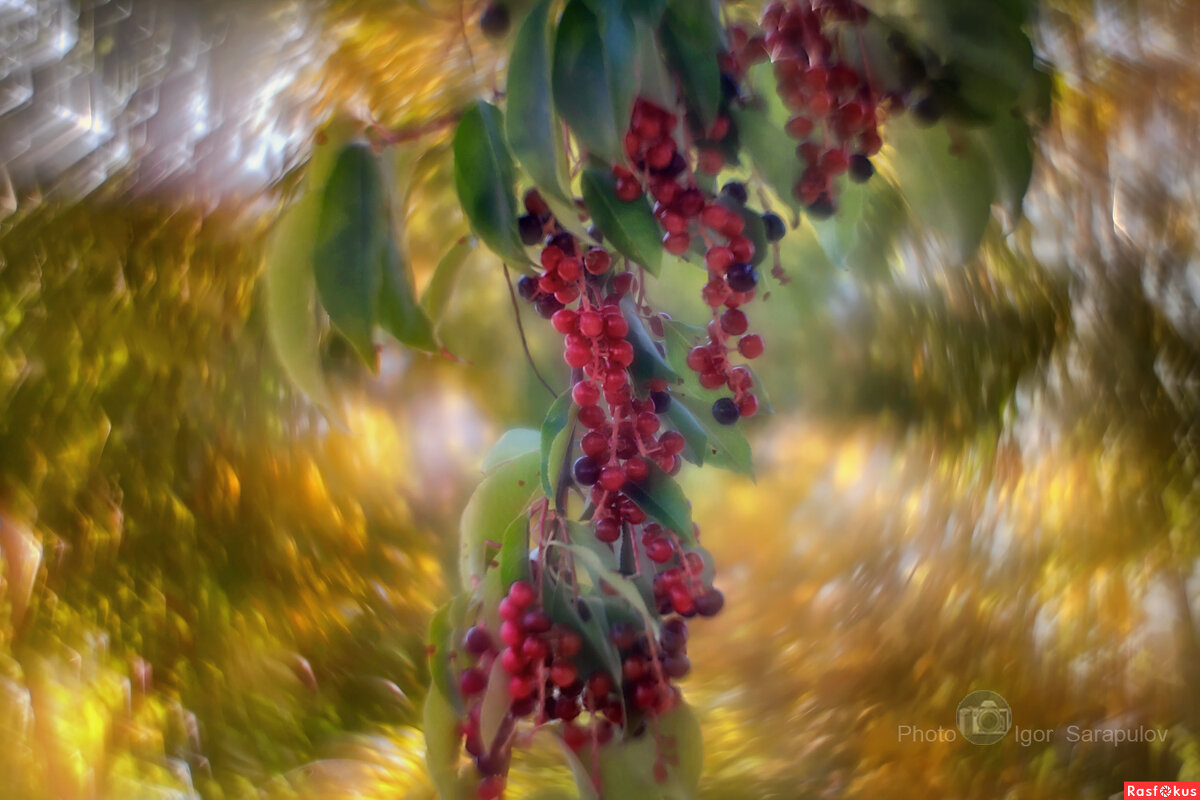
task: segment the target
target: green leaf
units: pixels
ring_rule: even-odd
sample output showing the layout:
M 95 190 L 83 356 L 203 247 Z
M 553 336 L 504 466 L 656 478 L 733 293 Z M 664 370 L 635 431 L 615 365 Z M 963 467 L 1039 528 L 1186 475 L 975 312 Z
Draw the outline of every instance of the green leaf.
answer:
M 499 466 L 486 477 L 469 499 L 460 523 L 460 580 L 465 590 L 472 591 L 482 581 L 486 564 L 487 542 L 501 542 L 505 532 L 513 519 L 523 512 L 539 487 L 538 477 L 540 461 L 538 452 L 529 452 Z
M 264 291 L 269 339 L 288 379 L 327 413 L 335 413 L 321 367 L 320 356 L 321 331 L 316 281 L 313 269 L 313 253 L 326 183 L 337 157 L 355 126 L 341 119 L 325 131 L 326 143 L 316 147 L 307 167 L 301 194 L 281 215 L 272 230 L 265 249 Z
M 610 13 L 600 16 L 593 12 L 583 0 L 569 0 L 559 23 L 554 44 L 551 80 L 555 107 L 585 149 L 610 163 L 624 163 L 623 136 L 629 122 L 636 85 L 633 74 L 636 66 L 633 24 L 627 14 L 609 2 Z
M 473 787 L 459 772 L 458 767 L 461 748 L 460 715 L 436 687 L 431 687 L 426 697 L 423 712 L 423 732 L 426 744 L 425 761 L 434 786 L 441 800 L 464 800 L 476 796 Z
M 635 17 L 636 43 L 637 47 L 636 66 L 637 83 L 639 87 L 638 96 L 647 99 L 662 108 L 674 108 L 677 101 L 677 91 L 672 78 L 666 69 L 664 57 L 660 50 L 655 32 L 656 21 Z
M 317 286 L 322 303 L 335 327 L 353 346 L 364 363 L 374 369 L 376 358 L 372 336 L 377 314 L 377 305 L 381 284 L 381 269 L 390 243 L 394 247 L 385 191 L 377 157 L 365 143 L 350 143 L 339 153 L 325 188 L 317 228 L 313 262 Z
M 512 158 L 503 137 L 503 116 L 497 107 L 479 100 L 465 112 L 458 125 L 453 142 L 455 183 L 460 204 L 472 228 L 490 249 L 503 259 L 515 264 L 528 262 L 517 236 L 518 205 L 515 196 L 515 173 Z
M 666 412 L 666 416 L 670 420 L 672 427 L 684 437 L 685 447 L 680 456 L 686 460 L 698 466 L 702 466 L 708 450 L 708 433 L 687 405 L 679 401 L 677 396 L 672 395 L 672 401 Z
M 627 482 L 622 491 L 648 515 L 676 533 L 684 543 L 691 545 L 695 543 L 690 504 L 679 485 L 668 475 L 655 465 L 650 464 L 650 475 L 640 483 Z
M 750 157 L 760 179 L 773 190 L 780 200 L 795 210 L 800 208 L 793 191 L 802 174 L 802 166 L 796 154 L 796 142 L 783 130 L 789 116 L 775 93 L 775 80 L 769 64 L 759 64 L 747 71 L 747 83 L 755 91 L 755 99 L 743 107 L 731 106 L 730 113 L 734 120 L 739 138 L 744 150 Z
M 507 98 L 506 133 L 512 152 L 544 197 L 552 196 L 564 203 L 569 203 L 569 184 L 564 178 L 565 162 L 561 132 L 554 114 L 551 92 L 551 65 L 548 23 L 551 0 L 542 0 L 527 15 L 514 41 L 506 84 Z
M 667 356 L 668 363 L 682 376 L 682 385 L 672 388 L 672 406 L 679 404 L 688 410 L 698 426 L 703 429 L 706 440 L 702 445 L 698 442 L 689 441 L 693 449 L 704 448 L 703 461 L 742 474 L 753 477 L 753 465 L 749 444 L 737 425 L 720 425 L 712 416 L 712 405 L 719 398 L 728 394 L 700 387 L 697 374 L 686 366 L 687 354 L 693 346 L 693 329 L 674 321 L 667 321 L 665 325 Z M 680 432 L 687 439 L 690 432 L 681 427 Z
M 897 184 L 921 229 L 926 230 L 943 246 L 948 259 L 961 264 L 975 253 L 990 218 L 990 208 L 994 195 L 994 180 L 991 167 L 979 148 L 965 147 L 956 155 L 952 150 L 954 144 L 944 123 L 925 129 L 918 128 L 907 115 L 889 122 L 887 134 L 893 153 L 890 158 Z
M 423 307 L 416 301 L 411 272 L 394 239 L 390 237 L 385 241 L 382 257 L 382 281 L 378 297 L 378 319 L 381 327 L 403 344 L 428 352 L 437 352 L 441 349 L 434 334 L 433 326 Z
M 613 676 L 619 676 L 621 672 L 621 658 L 609 635 L 608 618 L 600 598 L 576 596 L 572 587 L 563 582 L 553 580 L 547 575 L 544 586 L 545 610 L 553 621 L 567 625 L 579 632 L 583 640 L 583 655 L 594 664 L 601 666 Z M 581 605 L 587 610 L 587 618 L 581 615 L 579 609 Z
M 605 565 L 598 554 L 582 545 L 553 542 L 552 544 L 568 549 L 589 574 L 597 588 L 603 582 L 612 588 L 620 598 L 626 601 L 649 625 L 655 634 L 659 633 L 660 623 L 657 615 L 650 613 L 638 588 L 632 581 Z
M 548 411 L 540 430 L 540 449 L 542 488 L 547 498 L 553 501 L 556 497 L 558 487 L 559 475 L 569 438 L 570 423 L 574 410 L 571 392 L 566 390 L 557 398 Z M 562 436 L 565 431 L 567 436 Z
M 430 671 L 433 683 L 432 690 L 439 691 L 458 714 L 463 712 L 463 703 L 450 666 L 450 654 L 455 645 L 455 640 L 461 620 L 464 604 L 464 596 L 460 595 L 439 608 L 431 619 L 428 637 L 430 648 Z
M 610 244 L 632 261 L 643 266 L 653 275 L 658 275 L 662 257 L 662 232 L 644 196 L 629 203 L 622 202 L 616 195 L 614 178 L 609 170 L 590 167 L 584 170 L 581 180 L 582 191 L 585 204 L 595 223 Z
M 529 517 L 523 514 L 515 519 L 504 532 L 499 558 L 499 572 L 501 589 L 506 594 L 513 583 L 519 580 L 528 580 L 530 576 Z
M 626 338 L 630 343 L 634 352 L 634 360 L 629 369 L 636 385 L 657 378 L 673 382 L 680 380 L 680 375 L 667 363 L 637 310 L 634 300 L 626 296 L 620 303 L 621 311 L 629 327 L 629 332 Z
M 720 6 L 717 0 L 667 0 L 667 18 L 664 22 L 673 26 L 677 35 L 692 41 L 700 48 L 711 53 L 713 58 L 726 49 L 726 40 L 724 26 L 721 20 Z
M 681 18 L 679 3 L 674 3 L 666 12 L 661 30 L 662 45 L 674 73 L 680 77 L 688 107 L 700 117 L 705 133 L 710 130 L 717 117 L 722 99 L 721 78 L 717 59 L 721 45 L 721 36 L 697 35 L 691 28 L 706 27 L 705 20 L 710 19 L 709 15 L 690 13 L 690 20 Z M 684 7 L 701 9 L 707 4 L 691 0 Z
M 484 473 L 489 473 L 500 466 L 504 465 L 525 454 L 538 451 L 540 444 L 540 432 L 530 429 L 518 428 L 506 431 L 496 442 L 484 457 L 481 469 Z
M 420 297 L 420 304 L 436 328 L 440 322 L 448 305 L 458 278 L 468 257 L 475 248 L 473 237 L 463 236 L 442 256 L 436 267 L 432 278 Z
M 493 663 L 480 711 L 480 734 L 485 751 L 492 751 L 496 737 L 507 714 L 512 701 L 509 691 L 510 676 L 503 667 L 501 660 L 497 658 Z
M 607 798 L 637 798 L 641 800 L 690 800 L 697 796 L 703 763 L 703 744 L 700 726 L 689 706 L 682 703 L 673 710 L 656 717 L 654 731 L 648 730 L 640 736 L 613 741 L 601 748 L 599 754 L 601 795 Z M 659 763 L 666 768 L 666 781 L 659 781 L 655 774 Z M 588 759 L 581 759 L 586 766 Z
M 997 191 L 996 198 L 1003 206 L 1013 222 L 1020 218 L 1024 198 L 1029 186 L 1033 169 L 1033 159 L 1030 128 L 1024 120 L 1010 114 L 1001 114 L 993 124 L 985 128 L 972 130 L 969 135 L 976 145 L 981 148 L 994 172 Z

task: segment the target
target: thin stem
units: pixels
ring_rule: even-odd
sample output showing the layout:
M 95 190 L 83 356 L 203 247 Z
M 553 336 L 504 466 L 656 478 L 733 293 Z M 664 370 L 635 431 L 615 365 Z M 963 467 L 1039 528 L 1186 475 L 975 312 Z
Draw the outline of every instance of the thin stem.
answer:
M 567 443 L 559 469 L 558 481 L 556 495 L 554 499 L 556 512 L 560 518 L 565 519 L 568 495 L 571 484 L 572 474 L 572 460 L 574 440 L 576 435 L 577 423 L 573 422 L 569 431 Z M 570 388 L 582 379 L 583 371 L 579 368 L 572 368 L 570 376 Z
M 506 264 L 502 264 L 506 283 L 514 313 L 514 317 L 525 355 L 537 379 L 553 397 L 557 398 L 558 394 L 542 375 L 538 369 L 529 349 L 521 320 L 519 304 Z

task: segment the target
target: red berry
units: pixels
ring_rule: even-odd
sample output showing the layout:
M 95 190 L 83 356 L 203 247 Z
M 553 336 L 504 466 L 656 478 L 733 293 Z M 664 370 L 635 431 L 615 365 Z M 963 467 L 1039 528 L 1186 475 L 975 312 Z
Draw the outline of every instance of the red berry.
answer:
M 575 331 L 579 320 L 579 316 L 577 312 L 573 310 L 564 308 L 557 311 L 551 316 L 551 323 L 555 330 L 564 335 Z
M 648 477 L 649 473 L 649 468 L 645 461 L 639 457 L 635 456 L 626 461 L 624 466 L 626 475 L 630 481 L 639 482 Z
M 802 139 L 808 136 L 812 132 L 814 125 L 811 119 L 803 116 L 796 116 L 791 118 L 785 126 L 786 132 L 793 137 Z
M 550 270 L 555 269 L 560 261 L 564 258 L 564 254 L 562 250 L 555 246 L 548 246 L 541 251 L 540 258 L 540 262 L 545 269 Z
M 552 621 L 548 615 L 543 611 L 539 610 L 532 610 L 525 614 L 522 618 L 520 622 L 522 629 L 530 633 L 539 634 L 549 631 L 552 626 Z
M 821 167 L 824 172 L 831 177 L 839 175 L 846 171 L 849 166 L 849 155 L 844 149 L 831 149 L 824 154 L 821 160 Z
M 701 372 L 710 368 L 712 363 L 711 356 L 707 348 L 703 346 L 698 346 L 692 348 L 688 353 L 686 360 L 687 366 L 694 371 Z
M 629 177 L 623 177 L 617 180 L 616 189 L 616 194 L 619 199 L 624 202 L 631 202 L 636 200 L 642 195 L 641 186 L 635 178 Z
M 752 359 L 756 358 L 762 354 L 764 350 L 764 344 L 761 336 L 754 334 L 741 337 L 738 343 L 738 350 L 741 355 L 748 359 Z
M 690 236 L 686 233 L 668 233 L 663 236 L 662 242 L 665 250 L 674 255 L 681 255 L 689 250 L 690 244 Z
M 587 689 L 595 699 L 600 699 L 606 697 L 613 689 L 613 682 L 611 677 L 605 672 L 597 672 L 590 677 L 587 682 Z
M 711 370 L 700 373 L 698 380 L 702 387 L 708 389 L 716 389 L 722 386 L 726 383 L 726 379 L 721 372 Z
M 670 542 L 663 538 L 656 538 L 646 545 L 647 556 L 656 563 L 664 563 L 670 560 L 674 554 L 673 548 Z
M 520 676 L 512 676 L 509 681 L 509 693 L 512 698 L 516 700 L 522 699 L 531 695 L 536 687 L 532 679 Z
M 593 430 L 603 425 L 606 420 L 606 415 L 603 409 L 597 405 L 581 406 L 578 416 L 580 423 L 586 427 Z
M 615 277 L 613 281 L 613 290 L 616 294 L 621 295 L 627 294 L 633 290 L 636 284 L 635 277 L 632 272 L 625 272 Z
M 523 608 L 510 598 L 506 597 L 499 602 L 498 611 L 500 617 L 505 620 L 517 621 L 523 613 Z
M 709 270 L 718 274 L 723 274 L 726 269 L 736 260 L 731 249 L 728 246 L 718 245 L 709 249 L 705 256 L 706 265 Z
M 639 709 L 646 710 L 652 710 L 657 706 L 659 697 L 659 686 L 655 683 L 639 683 L 635 689 L 634 698 L 634 702 Z
M 504 776 L 500 775 L 492 775 L 483 779 L 479 784 L 477 788 L 477 795 L 480 800 L 497 800 L 503 796 L 506 783 Z
M 519 647 L 524 638 L 524 635 L 518 623 L 512 620 L 505 620 L 501 625 L 500 633 L 502 641 L 510 647 Z
M 630 656 L 623 661 L 622 668 L 622 673 L 625 680 L 635 682 L 645 675 L 647 671 L 646 660 L 638 656 Z
M 578 314 L 578 324 L 580 333 L 589 338 L 594 338 L 600 335 L 604 330 L 604 318 L 597 310 L 589 309 Z
M 501 654 L 500 661 L 502 667 L 508 674 L 513 675 L 521 673 L 527 665 L 527 661 L 520 651 L 510 647 L 505 649 Z
M 741 393 L 749 390 L 753 384 L 753 378 L 749 370 L 745 367 L 738 367 L 731 371 L 728 380 L 729 388 L 736 393 Z
M 474 626 L 469 629 L 464 637 L 464 647 L 468 653 L 477 656 L 482 655 L 492 650 L 494 646 L 491 637 L 485 628 L 478 626 Z
M 729 335 L 738 336 L 744 333 L 748 328 L 748 320 L 744 312 L 737 309 L 729 309 L 722 314 L 720 318 L 720 325 L 723 331 Z
M 583 749 L 589 742 L 589 735 L 585 729 L 577 725 L 565 725 L 562 734 L 564 743 L 573 751 L 578 751 Z
M 572 398 L 576 405 L 583 406 L 594 405 L 598 403 L 601 393 L 599 388 L 592 381 L 580 381 L 573 386 L 572 393 Z
M 584 258 L 584 264 L 586 269 L 590 274 L 597 275 L 605 273 L 611 267 L 611 256 L 607 251 L 601 248 L 593 248 L 587 252 Z
M 521 654 L 535 664 L 541 663 L 549 653 L 549 649 L 545 642 L 535 637 L 531 636 L 525 639 L 521 646 Z
M 724 166 L 724 157 L 720 150 L 714 147 L 700 147 L 698 157 L 698 168 L 701 173 L 712 175 L 718 174 Z
M 720 229 L 720 234 L 730 239 L 742 236 L 745 226 L 745 221 L 739 214 L 731 213 Z
M 554 661 L 550 668 L 549 673 L 551 682 L 560 688 L 564 688 L 574 683 L 578 676 L 578 669 L 572 662 L 560 659 Z
M 574 368 L 580 368 L 591 361 L 593 356 L 591 348 L 580 344 L 568 345 L 564 352 L 564 359 L 567 364 Z
M 749 417 L 754 415 L 758 409 L 758 401 L 754 394 L 747 394 L 737 401 L 738 410 L 741 417 Z
M 581 650 L 582 646 L 582 637 L 577 633 L 568 629 L 562 635 L 557 642 L 556 651 L 560 657 L 568 658 L 578 654 Z
M 603 435 L 598 432 L 593 430 L 584 435 L 581 440 L 581 448 L 586 455 L 596 460 L 600 460 L 607 452 L 608 448 L 608 441 Z
M 676 431 L 668 431 L 659 439 L 659 443 L 667 454 L 674 456 L 680 453 L 685 449 L 686 441 L 682 435 Z
M 617 491 L 626 483 L 626 473 L 620 466 L 608 466 L 603 469 L 598 482 L 601 487 L 609 491 Z
M 516 580 L 510 586 L 508 592 L 508 596 L 520 609 L 526 609 L 533 605 L 537 598 L 537 591 L 531 583 L 525 580 Z
M 629 326 L 625 318 L 618 313 L 605 316 L 604 323 L 604 332 L 607 337 L 611 339 L 623 339 L 629 333 Z
M 651 169 L 662 170 L 669 166 L 675 153 L 674 141 L 669 139 L 661 143 L 655 145 L 648 150 L 646 154 L 646 163 Z
M 595 530 L 596 536 L 599 541 L 606 543 L 612 543 L 617 541 L 621 534 L 620 525 L 614 518 L 605 518 L 600 520 L 596 523 Z
M 752 260 L 755 252 L 754 244 L 747 238 L 743 236 L 738 236 L 730 239 L 729 246 L 737 262 L 748 262 Z
M 487 677 L 483 671 L 476 666 L 467 670 L 460 676 L 459 683 L 459 687 L 462 694 L 469 697 L 480 693 L 484 691 L 487 685 Z

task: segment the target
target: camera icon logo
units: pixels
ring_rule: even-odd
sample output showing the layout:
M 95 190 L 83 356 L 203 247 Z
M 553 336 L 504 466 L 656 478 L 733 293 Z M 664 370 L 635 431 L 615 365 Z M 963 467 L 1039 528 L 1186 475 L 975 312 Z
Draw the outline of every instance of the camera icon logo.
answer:
M 961 701 L 957 709 L 957 725 L 964 738 L 977 745 L 989 745 L 998 742 L 1007 734 L 1012 724 L 1011 710 L 1004 698 L 994 692 L 983 690 L 979 690 L 970 693 Z

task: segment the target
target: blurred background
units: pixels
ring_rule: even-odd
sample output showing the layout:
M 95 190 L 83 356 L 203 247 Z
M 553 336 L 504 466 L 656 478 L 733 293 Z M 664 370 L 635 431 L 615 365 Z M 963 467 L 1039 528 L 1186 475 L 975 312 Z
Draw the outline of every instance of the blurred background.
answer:
M 348 430 L 333 429 L 284 379 L 266 338 L 259 278 L 264 240 L 311 147 L 313 130 L 336 108 L 354 109 L 422 147 L 406 231 L 419 285 L 466 228 L 454 199 L 447 139 L 458 107 L 503 85 L 503 50 L 478 34 L 479 3 L 407 0 L 316 3 L 141 0 L 0 0 L 0 798 L 432 798 L 419 731 L 426 621 L 453 586 L 456 525 L 486 449 L 506 427 L 538 424 L 551 400 L 525 363 L 499 262 L 479 250 L 468 256 L 439 326 L 454 361 L 386 347 L 377 378 L 334 342 L 323 357 L 344 401 Z M 1111 798 L 1127 779 L 1200 779 L 1200 459 L 1200 67 L 1200 6 L 1188 0 L 1048 0 L 1040 4 L 1035 45 L 1056 68 L 1054 115 L 1037 139 L 1034 177 L 1022 220 L 994 218 L 978 255 L 951 267 L 915 223 L 894 258 L 834 268 L 806 229 L 787 238 L 782 259 L 790 279 L 753 310 L 769 349 L 757 365 L 775 410 L 750 422 L 758 482 L 711 470 L 682 473 L 729 602 L 720 618 L 694 626 L 687 694 L 702 718 L 706 747 L 703 798 Z M 903 740 L 898 726 L 954 729 L 956 704 L 972 689 L 993 689 L 1009 701 L 1015 726 L 1055 732 L 1025 745 L 1014 734 L 995 746 Z M 570 775 L 536 750 L 515 762 L 511 798 L 573 798 Z M 532 314 L 525 320 L 534 360 L 564 383 L 556 336 Z M 693 280 L 681 275 L 651 293 L 680 318 L 697 317 Z M 1159 743 L 1090 743 L 1069 735 L 1069 728 L 1166 731 Z

